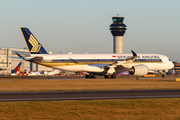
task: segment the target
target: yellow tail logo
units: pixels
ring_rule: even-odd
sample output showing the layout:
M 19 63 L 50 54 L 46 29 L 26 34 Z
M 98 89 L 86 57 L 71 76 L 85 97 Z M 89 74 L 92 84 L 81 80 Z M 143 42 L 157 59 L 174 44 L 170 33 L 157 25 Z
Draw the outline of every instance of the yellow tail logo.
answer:
M 29 41 L 29 42 L 32 46 L 31 52 L 39 52 L 40 48 L 41 48 L 41 45 L 39 45 L 37 40 L 36 40 L 32 34 L 31 34 L 28 41 Z

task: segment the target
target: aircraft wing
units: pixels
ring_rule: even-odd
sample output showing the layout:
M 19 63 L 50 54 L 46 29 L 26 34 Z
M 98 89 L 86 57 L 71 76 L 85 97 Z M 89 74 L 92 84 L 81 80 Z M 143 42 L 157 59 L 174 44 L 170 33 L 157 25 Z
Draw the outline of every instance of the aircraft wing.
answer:
M 117 61 L 111 64 L 104 66 L 104 68 L 108 68 L 112 67 L 115 68 L 121 66 L 125 68 L 126 68 L 137 58 L 137 54 L 133 51 L 131 50 L 133 56 L 130 58 L 125 59 L 121 61 Z

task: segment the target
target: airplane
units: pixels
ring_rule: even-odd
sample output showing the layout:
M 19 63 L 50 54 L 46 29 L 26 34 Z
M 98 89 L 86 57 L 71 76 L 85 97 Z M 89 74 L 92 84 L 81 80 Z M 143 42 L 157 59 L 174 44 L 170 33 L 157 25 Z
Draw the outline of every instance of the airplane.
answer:
M 26 72 L 27 71 L 22 72 L 18 71 L 14 73 L 12 73 L 9 75 L 16 76 L 38 76 L 45 75 L 40 73 L 41 72 L 36 71 L 32 71 Z
M 56 69 L 68 71 L 83 71 L 88 73 L 90 73 L 85 76 L 85 78 L 95 78 L 99 75 L 103 75 L 105 79 L 106 78 L 116 78 L 116 75 L 121 72 L 125 71 L 129 71 L 131 75 L 139 76 L 143 76 L 147 74 L 149 70 L 165 70 L 170 69 L 174 67 L 174 65 L 170 59 L 167 56 L 159 54 L 139 54 L 137 55 L 132 49 L 131 52 L 132 54 L 113 53 L 111 54 L 48 54 L 48 53 L 35 37 L 28 28 L 24 27 L 21 27 L 20 29 L 24 38 L 26 44 L 29 51 L 30 57 L 24 57 L 17 53 L 16 54 L 21 58 L 27 61 L 35 63 Z
M 60 73 L 59 70 L 55 70 L 51 71 L 44 71 L 44 75 L 47 76 L 51 76 L 56 75 Z
M 9 75 L 16 75 L 18 71 L 19 73 L 21 70 L 20 69 L 22 62 L 20 62 L 16 67 L 15 69 L 11 70 L 11 74 Z
M 31 72 L 27 72 L 26 75 L 27 76 L 39 76 L 43 75 L 41 72 L 37 71 L 29 71 Z

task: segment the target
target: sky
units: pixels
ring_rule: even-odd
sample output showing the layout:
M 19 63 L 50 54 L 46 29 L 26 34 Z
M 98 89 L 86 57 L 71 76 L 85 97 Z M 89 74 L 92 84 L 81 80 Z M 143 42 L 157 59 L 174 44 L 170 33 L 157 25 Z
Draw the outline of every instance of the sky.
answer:
M 124 24 L 126 24 L 127 28 L 123 38 L 123 53 L 131 53 L 130 50 L 133 50 L 137 53 L 154 53 L 166 55 L 173 61 L 180 62 L 179 45 L 180 47 L 180 6 L 180 0 L 110 0 L 46 0 L 2 0 L 0 3 L 0 48 L 5 47 L 22 48 L 27 47 L 25 43 L 20 30 L 20 27 L 28 27 L 30 30 L 47 51 L 51 51 L 54 53 L 66 53 L 70 52 L 75 53 L 113 53 L 113 37 L 110 32 L 109 27 L 112 23 L 112 17 L 118 14 L 124 17 Z

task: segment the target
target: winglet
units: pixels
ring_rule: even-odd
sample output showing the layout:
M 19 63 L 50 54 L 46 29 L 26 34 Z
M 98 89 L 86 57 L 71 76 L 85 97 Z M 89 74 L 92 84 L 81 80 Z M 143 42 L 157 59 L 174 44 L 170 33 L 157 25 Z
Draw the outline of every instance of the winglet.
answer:
M 130 58 L 125 59 L 124 61 L 126 61 L 133 60 L 133 61 L 137 58 L 137 54 L 132 50 L 131 51 L 133 56 Z
M 131 51 L 133 55 L 133 57 L 137 57 L 137 55 L 132 49 Z

